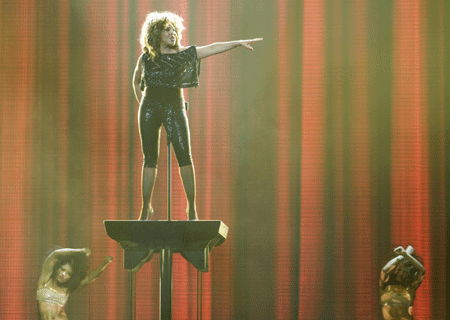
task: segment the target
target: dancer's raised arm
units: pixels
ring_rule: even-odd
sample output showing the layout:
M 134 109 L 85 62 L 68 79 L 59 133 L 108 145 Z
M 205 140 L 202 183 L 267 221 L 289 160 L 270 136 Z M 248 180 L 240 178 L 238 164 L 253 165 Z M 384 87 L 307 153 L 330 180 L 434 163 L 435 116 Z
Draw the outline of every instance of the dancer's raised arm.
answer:
M 413 247 L 412 246 L 408 246 L 406 250 L 401 251 L 401 253 L 400 254 L 411 262 L 414 267 L 421 273 L 425 273 L 425 269 L 423 265 L 415 258 L 412 255 L 415 251 Z
M 108 255 L 100 265 L 86 276 L 81 282 L 79 286 L 77 287 L 77 291 L 82 289 L 85 287 L 97 278 L 104 271 L 107 266 L 113 259 L 114 258 Z
M 197 47 L 197 58 L 202 59 L 210 56 L 228 51 L 239 46 L 242 46 L 248 49 L 253 50 L 251 45 L 256 42 L 262 41 L 264 38 L 257 38 L 253 39 L 245 40 L 240 40 L 225 42 L 219 42 L 215 43 L 205 46 Z
M 380 278 L 380 285 L 388 281 L 390 273 L 393 271 L 400 261 L 404 259 L 405 258 L 401 255 L 399 255 L 392 259 L 382 268 Z

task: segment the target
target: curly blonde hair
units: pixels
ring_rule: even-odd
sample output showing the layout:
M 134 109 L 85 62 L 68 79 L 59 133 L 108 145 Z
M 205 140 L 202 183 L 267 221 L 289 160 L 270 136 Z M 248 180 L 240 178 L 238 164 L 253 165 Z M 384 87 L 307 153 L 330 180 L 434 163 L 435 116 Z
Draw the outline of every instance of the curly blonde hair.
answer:
M 185 29 L 183 25 L 183 18 L 174 13 L 166 11 L 164 12 L 159 12 L 155 11 L 148 14 L 144 23 L 141 30 L 140 41 L 142 48 L 143 52 L 147 52 L 152 59 L 158 58 L 160 55 L 160 50 L 161 34 L 164 29 L 170 24 L 172 24 L 177 34 L 177 39 L 175 47 L 178 51 L 180 47 L 180 41 L 182 37 L 181 33 Z

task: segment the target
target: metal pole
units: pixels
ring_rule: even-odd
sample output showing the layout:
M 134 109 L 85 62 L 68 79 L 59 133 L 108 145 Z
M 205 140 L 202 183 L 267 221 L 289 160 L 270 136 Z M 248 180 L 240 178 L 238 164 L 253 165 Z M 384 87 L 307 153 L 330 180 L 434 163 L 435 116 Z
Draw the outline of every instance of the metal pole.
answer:
M 160 271 L 160 320 L 172 320 L 172 251 L 170 247 L 167 247 L 161 250 L 160 263 L 161 270 Z
M 170 247 L 166 247 L 162 250 L 161 248 L 160 261 L 160 320 L 171 320 L 172 316 L 172 250 Z M 167 136 L 167 175 L 168 193 L 167 198 L 168 203 L 167 205 L 168 221 L 172 221 L 171 208 L 171 149 L 170 140 Z M 186 105 L 185 105 L 187 110 L 187 103 Z
M 197 320 L 202 320 L 202 271 L 201 273 L 198 269 L 197 271 Z
M 171 218 L 171 153 L 170 142 L 168 138 L 167 141 L 167 146 L 168 144 L 167 153 L 167 175 L 168 183 L 167 181 L 168 187 L 168 196 L 167 194 L 168 202 L 168 209 L 167 207 L 168 215 L 168 221 L 169 221 L 173 220 Z
M 160 320 L 172 320 L 172 251 L 170 247 L 166 247 L 162 249 L 161 248 L 160 261 Z M 167 168 L 168 200 L 167 209 L 168 217 L 168 221 L 171 221 L 171 154 L 170 141 L 167 137 Z
M 130 320 L 135 320 L 136 314 L 136 289 L 135 282 L 136 284 L 135 277 L 135 273 L 131 272 L 133 271 L 128 271 L 129 277 L 130 295 L 129 293 L 130 299 L 129 297 L 130 305 Z

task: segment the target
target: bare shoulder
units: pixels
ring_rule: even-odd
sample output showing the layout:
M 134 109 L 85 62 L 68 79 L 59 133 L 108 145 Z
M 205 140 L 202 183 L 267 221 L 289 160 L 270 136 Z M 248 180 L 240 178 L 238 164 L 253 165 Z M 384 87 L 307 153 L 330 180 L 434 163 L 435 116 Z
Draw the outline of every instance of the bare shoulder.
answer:
M 179 52 L 180 52 L 193 48 L 196 48 L 194 49 L 198 48 L 194 45 L 189 45 L 191 46 L 181 47 L 180 46 Z

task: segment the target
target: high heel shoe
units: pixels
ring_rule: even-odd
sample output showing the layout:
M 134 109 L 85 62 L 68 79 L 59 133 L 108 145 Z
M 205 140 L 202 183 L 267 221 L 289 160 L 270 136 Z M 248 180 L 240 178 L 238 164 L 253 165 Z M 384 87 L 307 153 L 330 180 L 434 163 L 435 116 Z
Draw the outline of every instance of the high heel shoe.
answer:
M 142 215 L 142 211 L 141 214 L 138 220 L 144 221 L 146 220 L 150 220 L 150 218 L 154 215 L 154 211 L 152 207 L 150 207 L 150 208 L 147 212 L 146 214 Z

